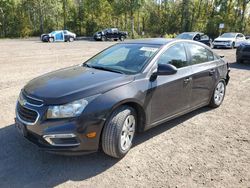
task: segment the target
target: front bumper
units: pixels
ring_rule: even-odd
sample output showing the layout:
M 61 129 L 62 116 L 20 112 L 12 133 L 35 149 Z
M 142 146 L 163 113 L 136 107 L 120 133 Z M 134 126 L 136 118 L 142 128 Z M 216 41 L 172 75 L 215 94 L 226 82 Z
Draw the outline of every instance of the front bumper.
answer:
M 215 47 L 228 48 L 232 48 L 232 43 L 228 43 L 218 42 L 214 42 L 213 45 Z
M 49 152 L 54 153 L 65 155 L 77 155 L 90 153 L 98 151 L 99 145 L 99 140 L 101 133 L 102 128 L 104 124 L 104 120 L 85 117 L 81 118 L 50 120 L 46 120 L 42 118 L 45 115 L 41 115 L 36 123 L 32 125 L 29 125 L 22 120 L 18 115 L 18 111 L 16 113 L 15 123 L 17 128 L 25 138 L 42 149 Z M 95 137 L 89 138 L 87 134 L 95 132 Z M 40 111 L 36 110 L 40 114 L 45 114 L 41 112 L 45 110 Z

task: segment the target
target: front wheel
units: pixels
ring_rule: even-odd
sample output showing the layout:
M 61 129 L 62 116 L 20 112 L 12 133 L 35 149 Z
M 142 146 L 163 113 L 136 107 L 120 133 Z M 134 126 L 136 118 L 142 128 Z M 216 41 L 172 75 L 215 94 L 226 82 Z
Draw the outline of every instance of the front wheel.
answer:
M 108 39 L 104 36 L 102 36 L 101 39 L 101 41 L 106 41 Z
M 213 107 L 214 108 L 218 107 L 222 104 L 225 94 L 226 89 L 226 85 L 224 81 L 222 80 L 218 82 L 214 90 L 213 95 L 210 102 L 209 106 Z
M 136 113 L 134 109 L 128 106 L 122 106 L 114 111 L 109 119 L 106 123 L 103 130 L 102 137 L 102 148 L 105 153 L 113 157 L 117 158 L 121 158 L 125 156 L 130 149 L 132 145 L 132 143 L 136 129 L 137 118 L 136 117 Z
M 120 41 L 124 41 L 125 39 L 124 35 L 123 37 L 122 35 L 120 38 Z
M 54 38 L 52 37 L 50 37 L 49 40 L 49 42 L 54 42 Z

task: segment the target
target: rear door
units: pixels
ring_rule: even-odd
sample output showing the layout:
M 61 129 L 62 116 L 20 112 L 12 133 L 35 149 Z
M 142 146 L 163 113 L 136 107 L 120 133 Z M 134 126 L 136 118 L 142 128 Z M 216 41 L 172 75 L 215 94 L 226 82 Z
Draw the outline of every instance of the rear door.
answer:
M 177 43 L 170 47 L 164 52 L 161 55 L 157 61 L 158 64 L 172 64 L 178 68 L 177 74 L 162 76 L 158 76 L 156 80 L 151 83 L 152 85 L 151 114 L 151 124 L 155 125 L 154 124 L 160 121 L 171 117 L 179 113 L 184 111 L 189 108 L 189 103 L 191 91 L 192 80 L 191 76 L 192 72 L 187 60 L 186 51 L 183 43 Z
M 192 43 L 186 43 L 186 47 L 188 50 L 189 58 L 192 65 L 192 73 L 193 71 L 192 80 L 192 86 L 191 97 L 190 106 L 191 108 L 204 105 L 210 101 L 210 98 L 214 88 L 216 80 L 216 75 L 218 75 L 217 65 L 217 61 L 215 59 L 214 61 L 214 56 L 212 52 L 208 49 L 200 45 Z

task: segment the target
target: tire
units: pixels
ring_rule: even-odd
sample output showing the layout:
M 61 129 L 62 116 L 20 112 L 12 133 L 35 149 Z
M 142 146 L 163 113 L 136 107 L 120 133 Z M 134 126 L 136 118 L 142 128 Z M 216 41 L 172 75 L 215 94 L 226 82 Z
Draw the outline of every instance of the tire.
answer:
M 106 41 L 108 39 L 104 36 L 102 36 L 101 39 L 101 41 Z
M 106 154 L 115 158 L 121 158 L 125 156 L 131 148 L 134 136 L 136 129 L 137 120 L 136 113 L 134 109 L 128 106 L 121 106 L 121 107 L 117 109 L 113 112 L 111 116 L 105 124 L 102 134 L 102 148 L 104 152 Z
M 213 49 L 218 49 L 216 48 L 218 47 L 213 45 Z
M 67 41 L 72 42 L 74 41 L 74 38 L 73 37 L 69 37 L 69 40 Z
M 235 42 L 233 42 L 231 48 L 232 49 L 236 48 L 235 47 Z
M 122 35 L 120 38 L 120 41 L 124 41 L 125 39 L 124 35 L 123 37 Z
M 50 37 L 48 41 L 50 42 L 54 42 L 54 38 L 52 37 Z
M 222 103 L 224 99 L 226 90 L 226 84 L 224 80 L 220 80 L 216 85 L 215 90 L 214 88 L 213 94 L 211 98 L 209 106 L 215 108 L 219 107 Z

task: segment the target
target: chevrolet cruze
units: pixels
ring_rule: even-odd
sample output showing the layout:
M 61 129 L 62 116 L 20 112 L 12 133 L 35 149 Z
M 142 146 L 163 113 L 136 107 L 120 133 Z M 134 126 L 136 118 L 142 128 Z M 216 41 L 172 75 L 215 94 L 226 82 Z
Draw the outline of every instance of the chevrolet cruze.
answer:
M 16 126 L 23 136 L 40 147 L 49 152 L 74 155 L 94 152 L 101 148 L 107 154 L 113 157 L 122 158 L 130 149 L 136 134 L 201 107 L 206 106 L 216 107 L 220 106 L 224 98 L 227 84 L 229 80 L 229 68 L 227 63 L 203 44 L 194 41 L 158 39 L 144 39 L 114 45 L 96 55 L 82 64 L 52 72 L 31 80 L 21 91 L 16 106 Z

